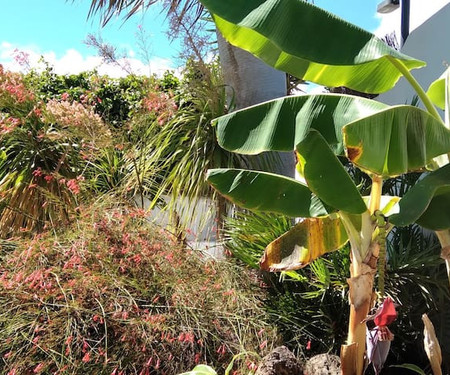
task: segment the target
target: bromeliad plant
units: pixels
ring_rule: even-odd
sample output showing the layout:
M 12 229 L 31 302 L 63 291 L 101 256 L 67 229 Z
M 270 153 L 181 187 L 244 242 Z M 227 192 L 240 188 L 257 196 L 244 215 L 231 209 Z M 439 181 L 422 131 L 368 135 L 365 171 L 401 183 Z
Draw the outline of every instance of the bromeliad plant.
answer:
M 239 206 L 252 210 L 276 212 L 303 219 L 289 231 L 267 246 L 260 264 L 263 269 L 273 271 L 293 270 L 303 267 L 325 253 L 342 248 L 348 241 L 351 245 L 350 288 L 349 297 L 351 305 L 348 340 L 340 349 L 343 374 L 362 374 L 364 370 L 366 327 L 365 321 L 376 300 L 381 304 L 385 298 L 384 287 L 385 237 L 393 225 L 407 225 L 415 222 L 423 226 L 437 231 L 444 249 L 450 244 L 450 167 L 447 156 L 450 152 L 450 130 L 442 120 L 433 103 L 448 106 L 448 88 L 441 79 L 431 86 L 427 95 L 409 72 L 426 64 L 389 47 L 370 33 L 351 25 L 312 5 L 300 0 L 235 0 L 231 3 L 218 0 L 201 0 L 211 13 L 218 29 L 229 42 L 252 53 L 270 65 L 300 78 L 328 86 L 344 86 L 364 93 L 382 93 L 392 88 L 401 76 L 405 77 L 416 91 L 426 110 L 407 105 L 390 106 L 371 100 L 346 95 L 324 94 L 280 98 L 220 117 L 216 121 L 219 144 L 225 149 L 242 154 L 256 154 L 266 151 L 296 151 L 297 168 L 304 182 L 265 172 L 236 169 L 215 169 L 208 172 L 208 180 L 219 192 Z M 403 197 L 382 197 L 381 190 L 384 179 L 410 172 L 433 170 Z M 373 178 L 370 197 L 362 197 L 338 157 L 344 157 Z M 379 284 L 377 298 L 373 292 L 377 270 Z

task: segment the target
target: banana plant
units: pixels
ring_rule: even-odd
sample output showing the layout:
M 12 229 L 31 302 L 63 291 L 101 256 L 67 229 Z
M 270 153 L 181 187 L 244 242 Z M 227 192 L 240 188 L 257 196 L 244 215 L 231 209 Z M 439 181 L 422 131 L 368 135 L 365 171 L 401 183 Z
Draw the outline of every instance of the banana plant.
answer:
M 292 229 L 267 246 L 260 264 L 263 269 L 271 271 L 294 270 L 305 266 L 327 252 L 338 250 L 349 242 L 351 247 L 351 262 L 349 283 L 350 317 L 347 343 L 341 347 L 341 366 L 343 374 L 363 374 L 364 366 L 367 315 L 378 299 L 380 306 L 384 298 L 385 236 L 393 225 L 407 225 L 414 222 L 437 231 L 445 249 L 450 245 L 450 167 L 447 163 L 450 150 L 450 131 L 441 118 L 434 104 L 448 106 L 448 74 L 433 84 L 427 93 L 412 76 L 411 70 L 425 66 L 424 62 L 390 48 L 373 35 L 326 12 L 315 6 L 301 0 L 235 0 L 225 2 L 221 0 L 200 0 L 212 15 L 219 32 L 232 44 L 250 52 L 270 65 L 302 79 L 333 87 L 340 86 L 367 93 L 380 93 L 390 90 L 402 75 L 410 83 L 423 103 L 425 110 L 409 105 L 390 106 L 371 100 L 346 95 L 324 94 L 280 98 L 225 115 L 215 120 L 219 144 L 227 150 L 242 154 L 257 154 L 267 151 L 295 151 L 300 180 L 265 172 L 236 169 L 209 169 L 207 179 L 214 188 L 237 205 L 247 209 L 280 213 L 301 219 Z M 383 180 L 409 172 L 433 170 L 402 198 L 381 196 Z M 362 197 L 340 161 L 344 157 L 373 178 L 370 197 Z M 379 284 L 377 290 L 378 297 L 374 297 L 374 279 L 377 272 Z

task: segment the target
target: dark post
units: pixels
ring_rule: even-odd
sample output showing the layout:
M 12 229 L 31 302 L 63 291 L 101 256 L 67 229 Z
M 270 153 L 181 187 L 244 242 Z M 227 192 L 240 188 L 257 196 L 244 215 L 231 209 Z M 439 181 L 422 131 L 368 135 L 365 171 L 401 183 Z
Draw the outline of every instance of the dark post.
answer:
M 401 27 L 402 47 L 405 42 L 408 36 L 409 36 L 410 22 L 410 0 L 401 0 Z

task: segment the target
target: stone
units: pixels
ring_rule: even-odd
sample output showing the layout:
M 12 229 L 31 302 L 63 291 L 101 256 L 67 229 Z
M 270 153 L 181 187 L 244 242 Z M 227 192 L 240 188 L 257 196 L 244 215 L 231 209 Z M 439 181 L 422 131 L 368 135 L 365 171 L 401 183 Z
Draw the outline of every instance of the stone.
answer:
M 302 364 L 289 349 L 284 346 L 281 346 L 276 348 L 262 359 L 262 360 L 255 375 L 303 375 L 303 366 Z
M 329 354 L 320 354 L 313 357 L 306 361 L 304 369 L 304 375 L 341 375 L 340 364 L 340 359 L 338 356 Z

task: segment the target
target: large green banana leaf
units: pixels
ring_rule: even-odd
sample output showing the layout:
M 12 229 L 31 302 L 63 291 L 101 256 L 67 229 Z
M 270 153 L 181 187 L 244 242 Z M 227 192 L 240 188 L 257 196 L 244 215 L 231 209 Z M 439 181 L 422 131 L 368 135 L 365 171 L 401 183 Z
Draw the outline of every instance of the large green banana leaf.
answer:
M 428 175 L 416 183 L 399 202 L 400 212 L 391 216 L 389 221 L 398 226 L 405 226 L 416 222 L 423 227 L 434 230 L 442 230 L 450 228 L 450 163 L 441 168 L 428 174 Z
M 445 92 L 446 84 L 445 86 L 446 77 L 450 77 L 450 68 L 448 68 L 438 79 L 431 83 L 427 92 L 427 96 L 432 100 L 435 105 L 444 110 L 445 108 Z
M 344 227 L 338 215 L 334 214 L 329 216 L 318 218 L 310 218 L 304 219 L 293 227 L 287 232 L 269 244 L 266 248 L 260 263 L 261 269 L 269 271 L 282 271 L 295 270 L 304 267 L 319 257 L 326 253 L 340 249 L 349 241 Z
M 360 168 L 370 173 L 385 177 L 396 176 L 411 171 L 423 169 L 435 157 L 450 152 L 450 131 L 442 123 L 427 112 L 412 106 L 395 106 L 359 120 L 347 125 L 343 128 L 344 142 L 349 159 Z
M 298 161 L 302 174 L 306 181 L 309 188 L 325 203 L 339 210 L 355 214 L 361 214 L 367 210 L 365 203 L 353 181 L 320 133 L 312 129 L 302 142 L 297 145 Z
M 327 86 L 345 86 L 362 92 L 379 93 L 387 91 L 393 87 L 401 75 L 389 60 L 396 59 L 408 69 L 418 68 L 425 65 L 425 63 L 405 55 L 388 46 L 373 35 L 305 1 L 293 0 L 235 0 L 231 1 L 217 0 L 201 0 L 202 4 L 211 12 L 217 27 L 225 38 L 232 44 L 250 52 L 270 65 L 300 78 Z
M 349 123 L 389 108 L 387 105 L 371 100 L 347 95 L 324 94 L 320 95 L 305 95 L 284 97 L 266 102 L 225 115 L 215 120 L 217 127 L 217 138 L 220 146 L 230 151 L 243 154 L 256 154 L 266 151 L 293 151 L 298 143 L 302 141 L 311 128 L 318 130 L 330 145 L 336 154 L 343 154 L 342 133 L 342 127 Z
M 307 186 L 294 179 L 270 173 L 253 171 L 238 169 L 212 169 L 208 171 L 207 180 L 217 191 L 236 204 L 241 207 L 252 210 L 272 212 L 280 213 L 292 217 L 314 217 L 326 215 L 331 209 L 325 207 L 323 203 L 311 192 Z

